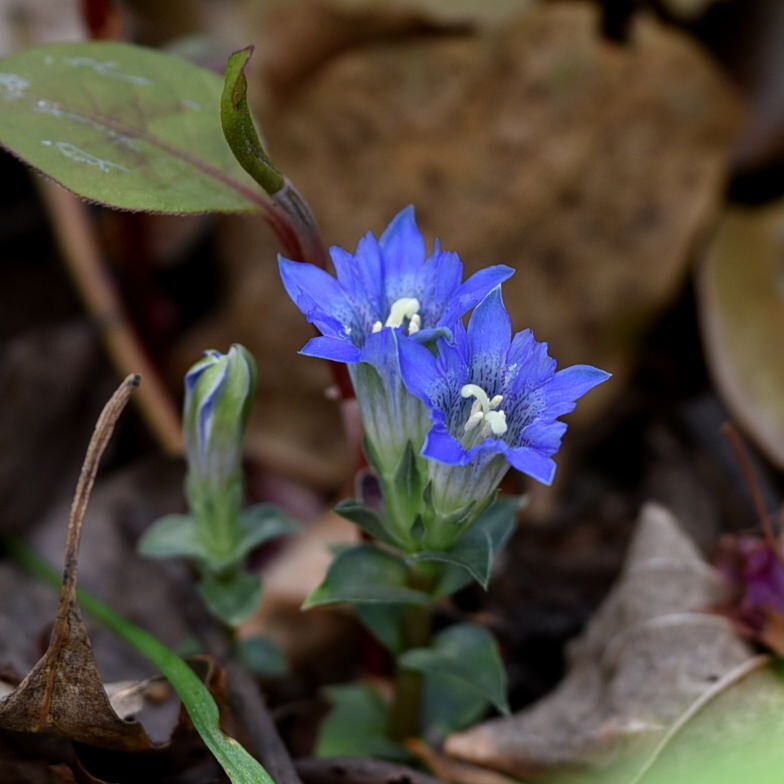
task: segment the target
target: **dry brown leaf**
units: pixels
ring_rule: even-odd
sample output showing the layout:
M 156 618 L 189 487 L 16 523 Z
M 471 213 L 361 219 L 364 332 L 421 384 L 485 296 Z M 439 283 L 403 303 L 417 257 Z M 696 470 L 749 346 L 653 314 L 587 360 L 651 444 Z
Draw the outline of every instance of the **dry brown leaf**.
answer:
M 445 751 L 453 756 L 519 776 L 608 764 L 623 750 L 648 748 L 659 740 L 726 675 L 746 666 L 753 657 L 751 648 L 736 633 L 730 620 L 708 612 L 727 598 L 729 588 L 719 573 L 707 565 L 664 507 L 649 503 L 642 511 L 622 576 L 581 637 L 569 647 L 567 676 L 553 694 L 512 717 L 493 720 L 448 738 Z
M 780 202 L 762 209 L 734 208 L 725 214 L 701 267 L 697 287 L 703 340 L 714 379 L 724 400 L 734 417 L 755 442 L 777 466 L 784 469 L 784 351 L 781 344 L 784 331 L 784 204 Z
M 268 103 L 261 115 L 271 154 L 313 206 L 328 243 L 351 248 L 368 229 L 379 233 L 399 209 L 414 202 L 423 231 L 461 254 L 469 272 L 490 264 L 507 263 L 520 270 L 505 286 L 505 298 L 518 329 L 531 326 L 563 364 L 588 362 L 615 372 L 614 381 L 594 391 L 575 415 L 591 419 L 621 392 L 644 329 L 680 288 L 692 245 L 712 218 L 722 193 L 728 150 L 742 113 L 732 89 L 694 43 L 649 19 L 639 19 L 628 47 L 600 40 L 597 10 L 592 4 L 571 2 L 537 5 L 499 30 L 479 30 L 475 35 L 401 40 L 354 49 L 331 59 L 287 102 Z M 274 260 L 279 249 L 261 221 L 223 219 L 220 242 L 224 263 L 226 306 L 213 321 L 188 337 L 176 365 L 184 369 L 206 345 L 225 346 L 236 339 L 249 347 L 260 363 L 259 412 L 249 431 L 251 450 L 278 466 L 334 486 L 346 475 L 349 462 L 342 446 L 339 408 L 323 396 L 331 380 L 324 364 L 295 354 L 313 333 L 283 292 Z M 258 61 L 256 82 L 263 80 L 263 64 Z
M 77 600 L 77 576 L 79 547 L 84 516 L 101 457 L 113 431 L 115 423 L 139 381 L 139 376 L 131 375 L 123 382 L 102 411 L 89 445 L 71 509 L 68 528 L 63 582 L 57 614 L 48 648 L 42 657 L 15 690 L 0 702 L 0 728 L 20 732 L 53 733 L 87 744 L 129 751 L 147 750 L 153 747 L 141 724 L 124 721 L 113 710 L 99 674 Z

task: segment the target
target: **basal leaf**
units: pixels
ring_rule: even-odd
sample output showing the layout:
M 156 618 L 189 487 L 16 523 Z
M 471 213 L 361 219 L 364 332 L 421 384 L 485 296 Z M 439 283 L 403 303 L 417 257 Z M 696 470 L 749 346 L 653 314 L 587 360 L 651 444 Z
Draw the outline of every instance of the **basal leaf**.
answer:
M 495 640 L 485 628 L 471 624 L 460 624 L 446 628 L 436 636 L 431 647 L 413 649 L 404 653 L 399 659 L 400 666 L 427 674 L 432 673 L 451 678 L 464 688 L 479 694 L 503 713 L 509 712 L 506 694 L 507 685 L 505 673 Z
M 389 759 L 406 760 L 409 756 L 405 749 L 387 738 L 388 707 L 376 690 L 364 684 L 344 684 L 324 689 L 325 696 L 332 705 L 332 709 L 321 725 L 316 750 L 317 756 L 374 756 Z
M 237 163 L 224 138 L 220 120 L 221 78 L 212 72 L 165 53 L 119 42 L 56 43 L 0 59 L 0 143 L 13 153 L 84 198 L 118 208 L 168 213 L 237 212 L 265 209 L 267 204 L 250 178 Z
M 432 600 L 429 595 L 406 586 L 407 568 L 402 560 L 390 554 L 368 545 L 362 545 L 341 551 L 332 563 L 322 584 L 310 594 L 304 605 L 304 609 L 330 604 L 345 602 L 351 604 L 399 604 L 428 605 Z

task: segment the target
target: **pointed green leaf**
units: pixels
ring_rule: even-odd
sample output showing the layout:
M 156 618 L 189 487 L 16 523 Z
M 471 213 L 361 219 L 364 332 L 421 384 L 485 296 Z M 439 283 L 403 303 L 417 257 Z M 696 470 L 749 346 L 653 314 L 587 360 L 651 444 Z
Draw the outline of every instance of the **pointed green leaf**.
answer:
M 215 73 L 159 51 L 117 42 L 60 43 L 32 49 L 0 59 L 0 145 L 82 197 L 117 208 L 167 213 L 238 212 L 270 209 L 251 178 L 240 168 L 223 136 L 218 110 L 223 82 Z
M 237 560 L 241 560 L 256 548 L 273 539 L 298 532 L 300 527 L 278 507 L 272 504 L 263 503 L 252 506 L 242 512 L 240 519 L 241 538 L 237 550 Z
M 240 640 L 237 646 L 237 652 L 244 664 L 253 672 L 261 676 L 270 678 L 281 677 L 288 673 L 288 663 L 284 652 L 274 641 L 267 637 L 255 636 Z
M 424 734 L 428 737 L 434 736 L 442 738 L 451 733 L 459 731 L 475 724 L 487 710 L 489 702 L 482 693 L 465 685 L 462 680 L 431 670 L 424 675 L 422 703 L 422 715 L 421 724 Z
M 347 499 L 340 502 L 332 510 L 339 515 L 352 522 L 374 538 L 389 545 L 398 546 L 393 536 L 385 528 L 380 516 L 377 512 L 356 499 Z
M 284 188 L 285 180 L 283 176 L 272 163 L 256 129 L 247 101 L 247 82 L 244 69 L 255 48 L 250 46 L 232 54 L 228 61 L 220 106 L 220 114 L 224 135 L 232 151 L 240 164 L 264 189 L 268 194 L 272 195 Z
M 191 516 L 183 514 L 172 514 L 159 518 L 146 530 L 139 540 L 137 547 L 139 553 L 145 556 L 157 558 L 178 557 L 188 557 L 200 561 L 206 560 L 207 556 L 199 539 L 196 524 Z
M 495 640 L 485 628 L 471 624 L 460 624 L 446 629 L 436 636 L 431 647 L 408 650 L 398 659 L 400 666 L 427 674 L 433 672 L 443 676 L 449 676 L 463 687 L 479 694 L 503 713 L 509 712 L 506 695 L 507 685 L 506 676 Z
M 411 562 L 431 561 L 443 563 L 456 568 L 446 569 L 435 591 L 437 596 L 449 595 L 462 587 L 471 579 L 476 580 L 483 588 L 487 589 L 494 559 L 504 546 L 515 526 L 517 513 L 525 499 L 517 497 L 499 499 L 483 512 L 473 525 L 450 551 L 424 551 L 408 557 Z
M 354 608 L 360 620 L 371 633 L 387 650 L 396 655 L 404 651 L 405 641 L 402 627 L 405 606 L 397 604 L 359 604 Z
M 429 594 L 406 587 L 407 567 L 403 561 L 391 554 L 368 545 L 361 545 L 340 552 L 332 563 L 322 584 L 310 594 L 303 606 L 304 609 L 342 602 L 353 604 L 401 604 L 428 605 L 432 600 Z
M 261 602 L 262 586 L 260 576 L 242 569 L 238 569 L 225 576 L 206 573 L 198 586 L 199 593 L 211 612 L 230 627 L 236 627 L 249 618 L 258 608 Z
M 315 754 L 320 757 L 339 756 L 372 756 L 395 760 L 407 760 L 410 756 L 404 748 L 390 740 L 386 735 L 388 722 L 388 707 L 376 690 L 366 685 L 358 684 L 335 685 L 324 689 L 325 696 L 333 707 L 321 725 Z

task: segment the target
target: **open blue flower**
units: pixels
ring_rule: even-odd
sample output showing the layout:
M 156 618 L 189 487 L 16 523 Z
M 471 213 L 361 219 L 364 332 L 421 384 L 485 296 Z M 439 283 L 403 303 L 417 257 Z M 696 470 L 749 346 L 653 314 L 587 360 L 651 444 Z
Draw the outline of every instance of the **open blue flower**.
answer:
M 511 266 L 499 265 L 481 270 L 464 282 L 462 262 L 456 253 L 442 250 L 438 241 L 433 252 L 428 258 L 424 239 L 417 225 L 413 206 L 408 206 L 396 216 L 378 241 L 372 233 L 364 235 L 353 255 L 339 247 L 331 248 L 330 253 L 338 278 L 313 265 L 279 258 L 280 272 L 286 290 L 308 320 L 323 334 L 309 341 L 300 353 L 348 363 L 366 361 L 376 353 L 369 344 L 388 327 L 396 328 L 424 342 L 447 330 L 491 290 L 513 274 Z
M 307 355 L 348 363 L 368 436 L 377 457 L 392 471 L 409 440 L 419 450 L 427 430 L 427 412 L 419 402 L 407 394 L 401 383 L 396 342 L 402 338 L 426 343 L 441 335 L 450 335 L 455 323 L 495 287 L 515 273 L 511 267 L 499 265 L 481 270 L 463 282 L 463 265 L 457 253 L 442 250 L 438 241 L 431 256 L 427 256 L 425 241 L 417 225 L 413 206 L 407 207 L 396 216 L 379 240 L 370 232 L 361 239 L 354 255 L 336 246 L 330 252 L 338 278 L 313 265 L 280 258 L 280 273 L 287 292 L 310 322 L 323 334 L 310 340 L 300 352 Z
M 580 397 L 611 375 L 588 365 L 577 365 L 556 371 L 556 361 L 549 356 L 546 343 L 537 342 L 529 329 L 512 336 L 511 322 L 498 286 L 475 308 L 466 331 L 460 322 L 453 327 L 453 340 L 438 340 L 438 355 L 412 341 L 399 341 L 400 369 L 407 389 L 428 405 L 432 426 L 421 454 L 430 459 L 430 474 L 433 505 L 439 514 L 452 514 L 474 502 L 478 511 L 488 501 L 510 464 L 518 470 L 546 484 L 551 484 L 556 467 L 553 457 L 568 426 L 557 418 L 572 411 Z

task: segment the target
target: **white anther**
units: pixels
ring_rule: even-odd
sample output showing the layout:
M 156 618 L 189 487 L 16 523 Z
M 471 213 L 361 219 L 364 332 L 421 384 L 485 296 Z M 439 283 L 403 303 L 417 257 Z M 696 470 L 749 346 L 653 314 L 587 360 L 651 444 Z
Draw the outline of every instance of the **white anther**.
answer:
M 489 411 L 484 416 L 485 423 L 489 426 L 490 431 L 497 436 L 503 435 L 508 429 L 505 412 L 503 411 Z
M 410 318 L 408 330 L 408 334 L 410 335 L 414 334 L 420 330 L 421 326 L 421 317 L 418 313 L 414 313 Z
M 503 396 L 499 394 L 490 399 L 484 389 L 475 384 L 466 384 L 461 389 L 461 396 L 464 398 L 475 397 L 468 419 L 464 426 L 464 432 L 468 433 L 477 428 L 478 424 L 483 423 L 481 434 L 484 438 L 490 435 L 500 436 L 507 432 L 508 427 L 505 412 L 497 408 L 503 400 Z
M 478 411 L 470 415 L 464 426 L 464 432 L 468 433 L 473 430 L 483 421 L 485 416 L 483 412 Z
M 376 333 L 380 332 L 383 328 L 383 325 L 381 321 L 375 321 L 373 325 L 372 326 L 372 333 Z
M 414 316 L 418 314 L 420 306 L 419 300 L 415 298 L 404 297 L 397 300 L 392 304 L 389 315 L 384 325 L 388 327 L 400 327 L 406 319 L 412 320 Z
M 490 410 L 490 402 L 485 391 L 478 385 L 468 383 L 461 388 L 461 396 L 464 398 L 473 397 L 477 398 L 474 405 L 478 404 L 483 412 Z

